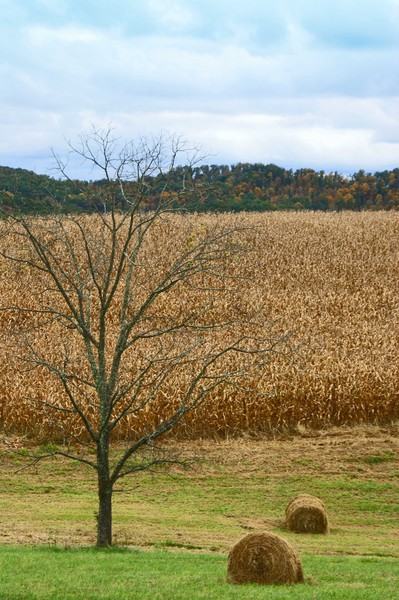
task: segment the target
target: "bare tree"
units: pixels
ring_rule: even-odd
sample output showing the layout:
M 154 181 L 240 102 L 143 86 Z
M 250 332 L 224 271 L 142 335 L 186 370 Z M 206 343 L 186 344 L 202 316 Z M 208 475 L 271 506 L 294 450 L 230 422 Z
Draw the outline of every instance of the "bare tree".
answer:
M 153 245 L 160 235 L 173 236 L 174 213 L 187 207 L 194 194 L 199 195 L 198 186 L 191 176 L 190 161 L 180 168 L 178 161 L 187 148 L 180 139 L 162 137 L 121 146 L 110 130 L 94 130 L 69 149 L 90 166 L 97 179 L 95 184 L 70 183 L 80 188 L 75 191 L 95 212 L 91 215 L 54 214 L 48 217 L 31 217 L 8 213 L 6 223 L 14 242 L 3 243 L 2 254 L 17 267 L 33 272 L 37 292 L 35 306 L 18 305 L 6 307 L 28 317 L 23 332 L 24 361 L 30 368 L 46 372 L 47 376 L 58 380 L 63 395 L 34 399 L 36 406 L 46 413 L 70 444 L 53 452 L 90 466 L 96 473 L 98 484 L 97 546 L 112 545 L 112 497 L 115 484 L 124 476 L 173 460 L 156 451 L 156 442 L 221 387 L 245 385 L 245 379 L 283 340 L 259 334 L 258 325 L 247 315 L 222 315 L 216 309 L 218 301 L 242 283 L 229 275 L 228 263 L 245 250 L 239 226 L 227 227 L 213 221 L 209 226 L 196 228 L 190 220 L 184 243 L 177 239 L 172 251 L 153 257 Z M 178 381 L 177 401 L 162 408 L 162 398 L 166 398 Z M 112 453 L 112 441 L 118 439 L 121 429 L 125 439 L 123 449 Z M 145 419 L 153 402 L 157 404 L 157 418 Z M 58 168 L 67 179 L 67 164 L 58 160 Z M 177 301 L 188 293 L 193 302 Z M 91 455 L 80 448 L 95 448 Z M 141 429 L 133 425 L 139 417 Z

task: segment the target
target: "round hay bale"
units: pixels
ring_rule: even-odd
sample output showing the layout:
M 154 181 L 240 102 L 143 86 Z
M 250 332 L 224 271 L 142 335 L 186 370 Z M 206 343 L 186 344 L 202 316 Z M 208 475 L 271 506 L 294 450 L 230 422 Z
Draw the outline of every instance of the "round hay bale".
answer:
M 286 518 L 286 525 L 289 530 L 298 533 L 305 533 L 324 534 L 328 533 L 329 529 L 328 519 L 325 507 L 322 501 L 318 498 L 309 494 L 301 494 L 294 498 L 288 505 L 285 512 Z
M 303 571 L 299 557 L 295 549 L 282 538 L 272 533 L 265 532 L 249 534 L 239 541 L 231 550 L 228 557 L 227 578 L 228 582 L 239 584 L 251 582 L 261 584 L 291 584 L 303 582 Z

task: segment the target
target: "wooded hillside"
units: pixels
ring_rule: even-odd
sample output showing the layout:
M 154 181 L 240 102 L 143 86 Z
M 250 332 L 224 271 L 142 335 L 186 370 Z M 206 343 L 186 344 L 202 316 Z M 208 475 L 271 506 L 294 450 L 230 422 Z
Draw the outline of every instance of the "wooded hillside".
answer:
M 274 164 L 248 163 L 239 163 L 235 165 L 204 165 L 197 167 L 178 167 L 172 171 L 148 180 L 148 185 L 152 188 L 147 208 L 155 207 L 162 193 L 173 193 L 173 184 L 181 185 L 183 177 L 188 187 L 193 180 L 200 189 L 197 202 L 189 207 L 200 212 L 295 210 L 399 210 L 399 168 L 372 173 L 362 170 L 348 176 L 309 169 L 288 170 Z M 102 196 L 102 181 L 91 182 L 74 180 L 66 181 L 35 173 L 27 170 L 0 166 L 0 200 L 3 207 L 16 208 L 28 213 L 71 212 L 92 212 L 95 206 L 101 207 L 109 201 Z M 163 192 L 167 180 L 169 192 Z M 88 190 L 90 198 L 88 203 Z

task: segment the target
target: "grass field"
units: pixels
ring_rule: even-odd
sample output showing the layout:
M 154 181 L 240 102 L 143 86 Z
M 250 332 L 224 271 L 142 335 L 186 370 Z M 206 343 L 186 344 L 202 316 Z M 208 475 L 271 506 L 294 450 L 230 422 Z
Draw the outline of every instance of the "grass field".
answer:
M 368 427 L 344 428 L 315 432 L 303 430 L 301 435 L 284 439 L 250 439 L 172 443 L 171 449 L 194 462 L 186 473 L 175 469 L 168 474 L 145 474 L 124 480 L 115 495 L 114 528 L 117 548 L 105 553 L 86 548 L 95 542 L 95 483 L 86 469 L 61 461 L 43 463 L 32 469 L 19 470 L 27 464 L 22 457 L 1 456 L 0 497 L 0 598 L 7 600 L 89 598 L 262 598 L 266 591 L 258 586 L 231 586 L 226 583 L 227 554 L 234 544 L 249 532 L 267 530 L 282 536 L 298 548 L 305 570 L 305 583 L 291 588 L 269 587 L 266 594 L 271 598 L 397 598 L 399 582 L 398 480 L 399 476 L 399 429 L 394 425 L 389 428 Z M 313 493 L 323 499 L 330 517 L 331 533 L 326 536 L 292 534 L 284 528 L 284 509 L 290 499 L 299 492 Z M 2 448 L 23 447 L 27 440 L 3 437 Z
M 334 599 L 339 600 L 343 598 L 371 600 L 399 597 L 398 589 L 399 571 L 397 559 L 305 555 L 302 560 L 305 573 L 311 573 L 303 584 L 292 586 L 262 586 L 251 584 L 240 586 L 226 584 L 226 557 L 219 555 L 198 555 L 157 551 L 145 552 L 137 550 L 105 552 L 91 549 L 67 550 L 52 548 L 4 548 L 0 549 L 0 598 L 10 600 L 123 600 L 127 598 L 136 600 L 243 599 L 259 599 L 267 597 L 273 599 Z

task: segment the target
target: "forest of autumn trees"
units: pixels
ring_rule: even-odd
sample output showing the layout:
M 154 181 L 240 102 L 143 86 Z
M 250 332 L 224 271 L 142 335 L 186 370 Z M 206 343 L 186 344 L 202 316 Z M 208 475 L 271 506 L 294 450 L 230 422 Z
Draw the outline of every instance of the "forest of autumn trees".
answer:
M 328 211 L 355 210 L 399 210 L 399 168 L 372 173 L 362 170 L 348 176 L 305 168 L 296 170 L 282 168 L 274 164 L 251 163 L 240 163 L 233 165 L 204 165 L 191 168 L 182 166 L 149 181 L 153 193 L 149 196 L 148 209 L 155 208 L 162 194 L 173 193 L 173 186 L 180 187 L 183 179 L 188 189 L 193 181 L 200 190 L 197 201 L 189 207 L 197 211 L 236 211 L 305 210 Z M 61 180 L 22 169 L 0 167 L 0 201 L 3 207 L 18 208 L 27 213 L 48 213 L 58 210 L 65 212 L 90 212 L 96 204 L 100 209 L 106 202 L 101 193 L 104 182 L 96 181 Z M 168 182 L 168 192 L 163 192 L 166 178 Z M 91 194 L 91 203 L 87 204 L 87 191 Z M 135 186 L 134 181 L 126 185 Z

